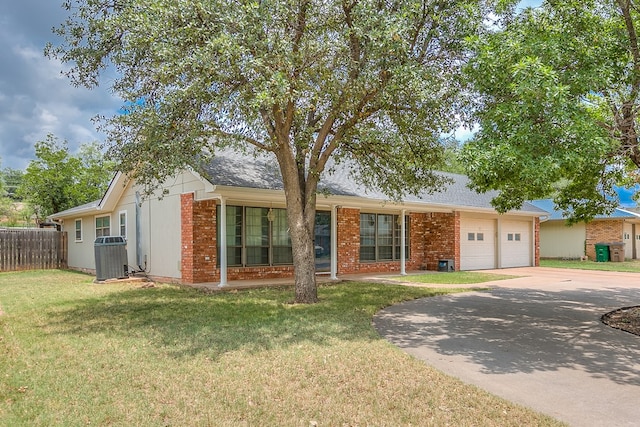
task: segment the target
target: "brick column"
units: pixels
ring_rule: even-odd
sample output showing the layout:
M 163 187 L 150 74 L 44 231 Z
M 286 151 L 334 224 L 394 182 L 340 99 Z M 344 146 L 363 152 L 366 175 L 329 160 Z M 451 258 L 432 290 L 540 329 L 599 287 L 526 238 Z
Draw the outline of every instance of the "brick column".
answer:
M 360 234 L 360 210 L 349 208 L 337 208 L 337 248 L 338 274 L 348 274 L 357 272 L 359 268 Z
M 182 282 L 187 283 L 194 283 L 211 282 L 219 280 L 219 272 L 216 266 L 216 200 L 195 201 L 193 193 L 181 194 L 181 227 L 182 257 L 181 261 L 182 273 Z
M 193 270 L 193 248 L 194 244 L 193 237 L 194 233 L 193 228 L 193 209 L 194 195 L 191 193 L 181 195 L 181 268 L 182 282 L 187 283 L 194 283 Z

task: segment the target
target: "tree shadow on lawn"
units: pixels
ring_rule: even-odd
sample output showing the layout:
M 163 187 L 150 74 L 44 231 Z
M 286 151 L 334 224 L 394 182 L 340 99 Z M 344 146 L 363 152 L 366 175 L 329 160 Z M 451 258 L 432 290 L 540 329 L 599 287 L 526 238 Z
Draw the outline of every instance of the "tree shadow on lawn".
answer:
M 206 352 L 209 357 L 216 358 L 225 353 L 241 349 L 245 351 L 254 352 L 306 343 L 330 345 L 338 340 L 374 340 L 380 338 L 371 325 L 371 316 L 389 301 L 389 291 L 382 289 L 385 285 L 356 283 L 351 285 L 325 286 L 320 288 L 321 303 L 313 305 L 295 305 L 288 302 L 292 297 L 291 289 L 263 289 L 215 294 L 206 294 L 196 290 L 166 286 L 117 292 L 98 298 L 79 300 L 70 309 L 50 311 L 47 329 L 50 333 L 89 337 L 93 335 L 110 336 L 154 346 L 172 357 L 184 357 Z M 413 298 L 412 294 L 399 287 L 397 301 Z
M 640 385 L 640 337 L 611 328 L 599 321 L 602 315 L 616 308 L 640 301 L 640 289 L 610 288 L 604 290 L 582 289 L 567 291 L 543 291 L 536 289 L 503 289 L 486 292 L 477 292 L 410 301 L 381 311 L 374 319 L 374 327 L 391 342 L 407 350 L 428 348 L 441 355 L 462 356 L 479 366 L 480 372 L 492 374 L 527 373 L 538 371 L 555 371 L 563 368 L 584 370 L 595 378 L 606 378 L 620 384 Z

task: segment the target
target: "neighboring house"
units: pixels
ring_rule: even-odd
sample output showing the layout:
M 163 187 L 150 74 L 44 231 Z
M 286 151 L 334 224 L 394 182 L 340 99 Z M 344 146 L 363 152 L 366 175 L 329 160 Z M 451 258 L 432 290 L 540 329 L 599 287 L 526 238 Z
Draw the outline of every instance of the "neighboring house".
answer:
M 547 218 L 542 217 L 540 227 L 540 258 L 558 258 L 577 259 L 586 255 L 591 261 L 596 259 L 595 243 L 624 243 L 624 253 L 625 259 L 638 259 L 640 255 L 640 214 L 619 208 L 614 210 L 610 215 L 598 215 L 589 223 L 582 222 L 571 225 L 567 225 L 567 217 L 560 211 L 556 209 L 552 200 L 548 199 L 531 201 L 531 204 L 550 213 Z
M 235 153 L 220 152 L 206 170 L 207 178 L 192 171 L 185 171 L 164 183 L 154 196 L 142 199 L 137 186 L 120 173 L 115 176 L 103 198 L 99 201 L 58 213 L 53 216 L 69 234 L 68 264 L 72 268 L 95 272 L 94 239 L 103 235 L 123 235 L 127 240 L 128 261 L 133 268 L 139 268 L 158 280 L 186 283 L 218 282 L 224 284 L 229 280 L 287 277 L 294 275 L 281 177 L 274 159 L 264 157 L 243 156 Z M 450 269 L 467 270 L 538 265 L 538 237 L 539 217 L 548 213 L 527 204 L 517 211 L 499 216 L 489 203 L 495 193 L 478 194 L 467 187 L 467 178 L 461 175 L 445 174 L 454 181 L 442 191 L 417 197 L 407 197 L 402 204 L 392 203 L 380 192 L 366 190 L 354 182 L 346 168 L 336 168 L 334 173 L 325 175 L 321 183 L 317 203 L 315 250 L 317 271 L 335 278 L 342 274 L 378 272 L 399 272 L 424 269 L 436 270 L 446 264 Z M 400 249 L 405 235 L 405 251 Z

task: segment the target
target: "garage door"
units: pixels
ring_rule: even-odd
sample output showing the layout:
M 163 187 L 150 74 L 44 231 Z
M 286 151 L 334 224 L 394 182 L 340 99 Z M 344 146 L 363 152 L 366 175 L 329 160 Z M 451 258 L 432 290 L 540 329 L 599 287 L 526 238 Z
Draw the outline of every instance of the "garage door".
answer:
M 630 223 L 625 222 L 623 227 L 623 238 L 625 254 L 626 259 L 634 259 L 634 225 Z
M 531 266 L 531 252 L 532 248 L 531 233 L 532 223 L 527 221 L 502 221 L 501 224 L 501 266 L 502 268 L 511 267 Z
M 492 269 L 496 267 L 495 220 L 485 219 L 480 219 L 466 218 L 461 220 L 460 233 L 461 244 L 460 245 L 460 270 Z

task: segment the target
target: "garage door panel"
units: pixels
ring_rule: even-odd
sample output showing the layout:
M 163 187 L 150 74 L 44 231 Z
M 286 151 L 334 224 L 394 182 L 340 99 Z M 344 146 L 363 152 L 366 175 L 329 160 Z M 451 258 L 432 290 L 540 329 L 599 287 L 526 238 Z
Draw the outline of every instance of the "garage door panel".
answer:
M 503 221 L 501 224 L 500 242 L 501 246 L 501 267 L 505 268 L 510 267 L 522 267 L 531 265 L 531 252 L 532 248 L 531 231 L 532 226 L 530 222 L 526 221 Z
M 461 232 L 460 237 L 461 241 L 460 250 L 460 270 L 492 269 L 496 267 L 495 234 L 495 220 L 467 218 L 461 221 Z

